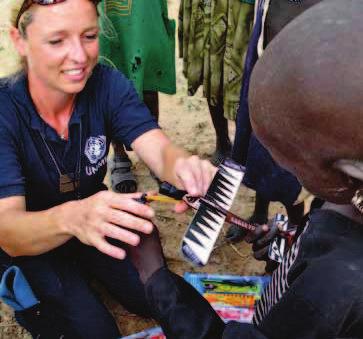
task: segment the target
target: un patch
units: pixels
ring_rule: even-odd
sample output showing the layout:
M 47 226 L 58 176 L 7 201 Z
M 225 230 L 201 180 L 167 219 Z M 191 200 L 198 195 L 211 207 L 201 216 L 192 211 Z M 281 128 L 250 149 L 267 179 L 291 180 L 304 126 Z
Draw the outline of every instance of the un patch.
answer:
M 102 160 L 105 155 L 106 151 L 107 144 L 106 143 L 106 136 L 100 135 L 101 136 L 93 137 L 89 137 L 86 142 L 84 154 L 86 155 L 90 163 L 94 165 L 95 164 L 99 161 Z

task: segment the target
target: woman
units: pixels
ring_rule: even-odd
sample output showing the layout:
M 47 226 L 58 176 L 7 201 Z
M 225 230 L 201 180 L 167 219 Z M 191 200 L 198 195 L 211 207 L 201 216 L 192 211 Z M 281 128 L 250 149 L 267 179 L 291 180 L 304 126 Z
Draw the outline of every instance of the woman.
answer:
M 103 182 L 107 167 L 107 155 L 111 140 L 120 142 L 132 148 L 157 176 L 195 195 L 204 194 L 215 171 L 210 164 L 175 147 L 163 133 L 144 105 L 139 100 L 130 82 L 117 71 L 98 64 L 98 19 L 96 7 L 98 1 L 84 0 L 11 1 L 14 11 L 10 34 L 24 65 L 23 71 L 2 84 L 0 90 L 0 128 L 2 136 L 0 143 L 0 225 L 1 269 L 13 264 L 20 267 L 40 303 L 35 310 L 24 310 L 16 314 L 18 321 L 36 337 L 55 338 L 117 338 L 120 334 L 112 317 L 87 285 L 86 275 L 98 278 L 113 295 L 131 311 L 148 315 L 141 282 L 135 269 L 126 258 L 121 244 L 137 245 L 139 240 L 138 232 L 151 233 L 153 226 L 150 220 L 154 215 L 152 208 L 134 201 L 141 193 L 121 194 L 106 191 Z M 177 206 L 176 211 L 182 212 L 186 206 Z

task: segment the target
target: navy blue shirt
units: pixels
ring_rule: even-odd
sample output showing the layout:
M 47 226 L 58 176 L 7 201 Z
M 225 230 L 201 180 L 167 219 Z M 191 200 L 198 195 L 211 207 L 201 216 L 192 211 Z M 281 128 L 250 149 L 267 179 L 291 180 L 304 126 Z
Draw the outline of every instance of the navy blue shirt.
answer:
M 152 116 L 146 106 L 140 101 L 132 83 L 128 80 L 118 71 L 103 65 L 97 65 L 83 90 L 77 96 L 74 110 L 69 123 L 69 137 L 67 141 L 62 140 L 54 129 L 42 120 L 37 112 L 29 94 L 26 75 L 21 76 L 14 84 L 4 83 L 0 87 L 0 198 L 15 196 L 25 196 L 27 210 L 32 211 L 44 210 L 69 200 L 77 199 L 75 192 L 60 193 L 59 186 L 59 174 L 51 155 L 52 154 L 62 174 L 77 172 L 78 162 L 80 166 L 80 187 L 79 192 L 82 198 L 87 197 L 105 188 L 103 182 L 107 169 L 107 156 L 111 140 L 125 145 L 129 147 L 134 140 L 147 131 L 158 128 L 158 124 Z

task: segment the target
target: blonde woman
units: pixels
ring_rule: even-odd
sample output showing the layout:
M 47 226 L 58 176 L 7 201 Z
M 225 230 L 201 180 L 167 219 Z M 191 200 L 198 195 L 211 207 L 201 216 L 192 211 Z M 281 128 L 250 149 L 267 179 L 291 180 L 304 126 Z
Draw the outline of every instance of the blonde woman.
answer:
M 34 308 L 17 312 L 16 318 L 34 337 L 55 338 L 115 338 L 121 335 L 113 318 L 88 285 L 88 277 L 94 277 L 101 281 L 115 298 L 133 312 L 145 315 L 150 315 L 144 296 L 143 287 L 135 268 L 127 258 L 123 244 L 135 246 L 140 242 L 138 232 L 151 233 L 153 226 L 151 219 L 154 215 L 152 208 L 135 201 L 141 193 L 121 194 L 107 191 L 103 183 L 107 167 L 107 155 L 111 140 L 120 142 L 132 148 L 157 176 L 195 195 L 205 194 L 215 169 L 210 164 L 175 147 L 164 134 L 144 104 L 140 102 L 132 84 L 118 71 L 98 64 L 98 17 L 95 0 L 12 0 L 11 38 L 22 61 L 23 68 L 16 74 L 2 81 L 0 89 L 0 129 L 2 137 L 0 141 L 0 275 L 10 265 L 19 266 L 39 302 Z M 186 206 L 177 206 L 176 211 L 183 211 Z

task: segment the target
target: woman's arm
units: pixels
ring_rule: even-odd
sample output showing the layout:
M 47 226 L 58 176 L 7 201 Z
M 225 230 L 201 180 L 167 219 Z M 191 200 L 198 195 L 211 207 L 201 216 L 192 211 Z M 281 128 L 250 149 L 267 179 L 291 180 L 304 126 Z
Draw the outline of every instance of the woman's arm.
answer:
M 85 244 L 93 246 L 106 254 L 122 260 L 125 256 L 124 250 L 107 242 L 105 237 L 109 237 L 131 245 L 138 245 L 139 237 L 134 231 L 150 233 L 154 227 L 149 220 L 155 214 L 149 206 L 138 203 L 134 199 L 139 197 L 141 193 L 127 194 L 119 194 L 107 191 L 102 191 L 88 198 L 77 201 L 71 201 L 41 212 L 28 212 L 25 208 L 25 198 L 20 196 L 11 197 L 0 199 L 0 247 L 11 256 L 26 256 L 39 255 L 60 246 L 74 236 Z
M 134 150 L 152 171 L 161 179 L 169 182 L 180 189 L 185 189 L 191 194 L 196 196 L 205 194 L 216 172 L 216 168 L 208 161 L 202 160 L 197 156 L 188 154 L 186 151 L 172 144 L 168 137 L 160 129 L 154 129 L 139 136 L 131 145 Z
M 59 227 L 54 219 L 54 209 L 50 209 L 42 212 L 26 212 L 25 207 L 25 198 L 22 196 L 11 197 L 0 199 L 0 247 L 11 256 L 32 255 L 40 254 L 61 245 L 70 239 L 71 235 L 66 232 Z

